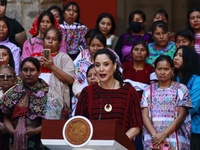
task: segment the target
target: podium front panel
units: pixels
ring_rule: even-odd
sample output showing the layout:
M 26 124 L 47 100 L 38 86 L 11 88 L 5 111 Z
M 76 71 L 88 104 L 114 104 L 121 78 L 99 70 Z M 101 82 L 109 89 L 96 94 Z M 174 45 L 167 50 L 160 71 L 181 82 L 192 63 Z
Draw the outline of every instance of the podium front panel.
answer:
M 94 130 L 92 138 L 87 145 L 82 148 L 86 148 L 89 150 L 128 150 L 135 150 L 135 147 L 132 141 L 129 140 L 118 124 L 116 120 L 91 120 Z M 62 134 L 62 130 L 64 125 L 67 120 L 43 120 L 42 123 L 41 140 L 43 144 L 52 150 L 78 150 L 78 148 L 73 148 L 68 145 L 67 144 L 64 140 Z

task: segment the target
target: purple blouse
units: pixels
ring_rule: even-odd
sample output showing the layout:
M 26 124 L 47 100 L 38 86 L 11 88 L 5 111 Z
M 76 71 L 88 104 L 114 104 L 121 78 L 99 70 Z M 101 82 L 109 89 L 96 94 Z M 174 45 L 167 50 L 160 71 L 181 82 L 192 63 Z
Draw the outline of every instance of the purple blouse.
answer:
M 131 61 L 132 61 L 132 57 L 131 50 L 133 44 L 141 39 L 143 39 L 147 44 L 151 42 L 151 38 L 152 39 L 150 34 L 149 33 L 145 33 L 143 36 L 137 35 L 132 35 L 129 33 L 125 33 L 127 34 L 123 34 L 119 39 L 115 48 L 116 53 L 118 54 L 120 58 L 122 63 L 124 62 Z

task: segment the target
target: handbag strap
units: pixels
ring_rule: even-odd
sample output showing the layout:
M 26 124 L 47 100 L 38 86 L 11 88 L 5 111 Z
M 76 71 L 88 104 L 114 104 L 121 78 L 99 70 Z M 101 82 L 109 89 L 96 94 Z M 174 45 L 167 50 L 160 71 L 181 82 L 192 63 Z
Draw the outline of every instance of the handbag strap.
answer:
M 175 87 L 176 91 L 176 98 L 175 99 L 177 103 L 178 95 L 178 91 L 179 83 L 176 82 L 176 89 Z M 177 131 L 175 131 L 176 138 L 177 144 L 177 149 L 179 150 L 179 141 Z M 175 112 L 179 109 L 176 108 L 179 106 L 176 106 L 175 110 L 174 120 L 178 114 L 178 112 Z
M 153 126 L 152 115 L 152 107 L 153 107 L 152 103 L 152 99 L 153 95 L 152 97 L 153 90 L 152 92 L 153 88 L 152 90 L 153 87 L 152 86 L 154 85 L 150 84 L 150 112 L 151 116 L 150 119 L 152 123 Z

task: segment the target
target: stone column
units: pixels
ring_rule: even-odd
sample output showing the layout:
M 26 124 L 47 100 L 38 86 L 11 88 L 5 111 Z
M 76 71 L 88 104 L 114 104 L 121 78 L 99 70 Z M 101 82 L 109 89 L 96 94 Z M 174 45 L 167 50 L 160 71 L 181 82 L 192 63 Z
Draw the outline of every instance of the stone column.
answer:
M 128 22 L 126 14 L 126 1 L 122 0 L 117 0 L 117 23 L 116 21 L 117 27 L 117 34 L 119 35 L 123 35 L 121 34 L 125 33 L 125 30 L 127 26 Z
M 33 22 L 36 17 L 43 11 L 49 8 L 50 6 L 55 5 L 60 6 L 62 9 L 62 0 L 8 0 L 7 8 L 6 12 L 6 16 L 16 19 L 16 20 L 20 22 L 25 29 L 28 37 L 30 37 L 30 35 L 28 32 L 28 31 L 32 25 Z
M 186 23 L 187 17 L 188 7 L 187 9 L 188 3 L 187 1 L 179 0 L 174 0 L 176 1 L 172 1 L 172 12 L 171 10 L 172 16 L 172 31 L 177 32 L 181 30 L 186 28 Z

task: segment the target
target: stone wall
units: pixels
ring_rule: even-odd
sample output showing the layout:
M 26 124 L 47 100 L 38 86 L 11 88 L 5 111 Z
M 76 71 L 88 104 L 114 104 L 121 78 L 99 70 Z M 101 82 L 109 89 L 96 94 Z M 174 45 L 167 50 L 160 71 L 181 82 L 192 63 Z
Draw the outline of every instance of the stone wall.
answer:
M 8 3 L 6 12 L 6 16 L 13 18 L 14 18 L 20 22 L 25 29 L 27 33 L 27 36 L 30 37 L 30 35 L 28 32 L 34 20 L 42 11 L 47 9 L 51 6 L 54 5 L 61 6 L 62 4 L 62 0 L 8 0 Z

